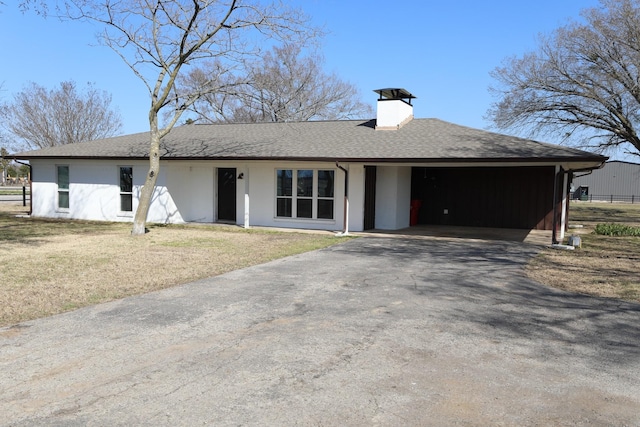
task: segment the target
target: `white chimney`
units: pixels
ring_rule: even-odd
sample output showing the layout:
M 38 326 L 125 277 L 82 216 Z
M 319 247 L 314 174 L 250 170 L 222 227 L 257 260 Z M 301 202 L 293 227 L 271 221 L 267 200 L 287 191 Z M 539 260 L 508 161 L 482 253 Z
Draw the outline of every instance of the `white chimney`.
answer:
M 398 88 L 388 88 L 384 89 L 373 90 L 380 95 L 377 104 L 377 111 L 376 130 L 396 130 L 398 129 L 413 119 L 413 107 L 411 104 L 411 99 L 417 98 L 404 89 Z

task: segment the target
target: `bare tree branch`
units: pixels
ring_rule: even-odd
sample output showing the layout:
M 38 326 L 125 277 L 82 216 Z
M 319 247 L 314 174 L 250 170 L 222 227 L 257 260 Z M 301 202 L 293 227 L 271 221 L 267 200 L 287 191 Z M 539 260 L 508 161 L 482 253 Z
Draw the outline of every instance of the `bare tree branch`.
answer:
M 601 7 L 583 10 L 584 23 L 570 23 L 556 30 L 550 37 L 540 37 L 538 51 L 507 59 L 502 67 L 497 68 L 491 73 L 499 84 L 490 89 L 498 98 L 486 115 L 497 128 L 517 130 L 531 135 L 544 134 L 559 135 L 563 140 L 581 147 L 602 150 L 633 146 L 632 153 L 640 156 L 640 137 L 637 132 L 640 121 L 640 0 L 601 0 Z
M 122 127 L 122 121 L 120 115 L 110 108 L 111 96 L 105 92 L 99 91 L 89 84 L 83 93 L 78 92 L 75 82 L 69 81 L 60 83 L 60 88 L 49 90 L 35 83 L 31 83 L 20 92 L 14 95 L 13 101 L 0 106 L 0 117 L 6 130 L 19 139 L 29 148 L 43 148 L 104 138 L 116 135 Z
M 98 36 L 99 41 L 116 52 L 120 57 L 143 82 L 149 92 L 151 102 L 148 116 L 150 127 L 150 162 L 146 180 L 142 189 L 132 231 L 134 235 L 144 234 L 146 220 L 160 168 L 160 142 L 171 130 L 185 111 L 208 91 L 202 88 L 189 92 L 175 90 L 176 79 L 184 73 L 183 69 L 195 66 L 200 60 L 217 60 L 224 66 L 240 61 L 242 57 L 257 52 L 264 43 L 269 43 L 270 39 L 298 43 L 314 38 L 319 34 L 318 30 L 307 25 L 308 20 L 300 11 L 287 7 L 281 2 L 266 3 L 260 0 L 54 0 L 61 18 L 95 22 L 104 28 Z M 163 127 L 159 122 L 159 114 L 167 119 Z M 217 90 L 215 86 L 207 90 Z
M 303 54 L 300 45 L 286 44 L 274 47 L 260 58 L 240 64 L 235 70 L 224 69 L 219 62 L 211 62 L 204 68 L 195 68 L 181 81 L 180 90 L 190 91 L 209 86 L 216 86 L 215 96 L 204 96 L 191 106 L 191 110 L 200 122 L 272 122 L 351 119 L 371 115 L 372 111 L 370 106 L 360 101 L 359 92 L 355 86 L 340 79 L 334 74 L 326 74 L 322 69 L 323 58 L 316 54 Z

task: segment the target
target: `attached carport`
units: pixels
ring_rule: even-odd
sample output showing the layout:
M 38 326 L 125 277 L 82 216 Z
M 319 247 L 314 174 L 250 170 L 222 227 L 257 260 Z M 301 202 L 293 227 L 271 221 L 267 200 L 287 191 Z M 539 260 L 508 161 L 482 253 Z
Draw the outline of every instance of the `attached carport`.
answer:
M 412 225 L 444 225 L 542 230 L 550 230 L 553 226 L 554 166 L 526 166 L 522 167 L 412 167 L 411 194 L 412 205 L 416 211 Z
M 544 158 L 529 157 L 498 159 L 441 159 L 417 159 L 403 163 L 379 163 L 375 165 L 365 165 L 365 195 L 364 216 L 365 230 L 397 230 L 412 226 L 445 226 L 552 231 L 552 244 L 562 239 L 567 228 L 569 205 L 569 190 L 574 172 L 600 168 L 605 158 L 593 155 L 594 159 Z

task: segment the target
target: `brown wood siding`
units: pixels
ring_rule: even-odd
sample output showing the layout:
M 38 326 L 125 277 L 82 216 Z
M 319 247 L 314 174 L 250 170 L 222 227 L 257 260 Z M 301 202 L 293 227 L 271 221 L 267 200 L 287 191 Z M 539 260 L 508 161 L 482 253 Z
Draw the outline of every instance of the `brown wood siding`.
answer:
M 483 168 L 413 168 L 412 181 L 412 199 L 422 200 L 422 206 L 419 216 L 419 224 L 431 224 L 528 229 L 551 229 L 553 224 L 553 203 L 554 167 L 523 167 Z

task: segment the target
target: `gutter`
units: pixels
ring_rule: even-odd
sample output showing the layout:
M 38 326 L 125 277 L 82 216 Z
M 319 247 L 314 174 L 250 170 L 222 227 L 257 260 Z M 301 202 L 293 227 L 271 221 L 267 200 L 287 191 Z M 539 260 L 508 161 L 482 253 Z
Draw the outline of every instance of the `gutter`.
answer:
M 581 172 L 585 172 L 584 174 L 577 176 L 578 177 L 587 176 L 591 174 L 592 174 L 593 170 L 602 169 L 605 165 L 607 161 L 603 161 L 597 168 L 581 169 L 577 169 L 572 171 L 576 178 L 575 174 Z
M 571 170 L 572 173 L 587 172 L 583 175 L 579 175 L 581 176 L 585 176 L 590 174 L 594 171 L 592 170 L 602 169 L 608 161 L 608 157 L 602 162 L 601 162 L 599 166 L 594 168 L 590 168 L 578 169 Z
M 516 164 L 529 163 L 536 165 L 544 164 L 553 165 L 560 163 L 599 162 L 599 159 L 579 157 L 570 158 L 546 157 L 524 157 L 508 158 L 500 157 L 448 158 L 402 157 L 395 158 L 389 157 L 376 158 L 372 157 L 363 157 L 289 156 L 284 155 L 268 156 L 261 155 L 253 156 L 240 156 L 236 155 L 228 156 L 190 156 L 180 155 L 172 156 L 160 155 L 160 161 L 259 161 L 303 161 L 326 162 L 375 163 L 420 164 L 474 164 L 490 163 L 509 163 Z M 111 156 L 91 155 L 41 155 L 37 156 L 25 154 L 26 155 L 13 157 L 29 160 L 56 160 L 60 159 L 95 160 L 148 160 L 148 155 L 115 155 Z M 602 167 L 606 161 L 602 161 L 600 166 L 594 169 Z M 589 170 L 589 168 L 575 170 Z

